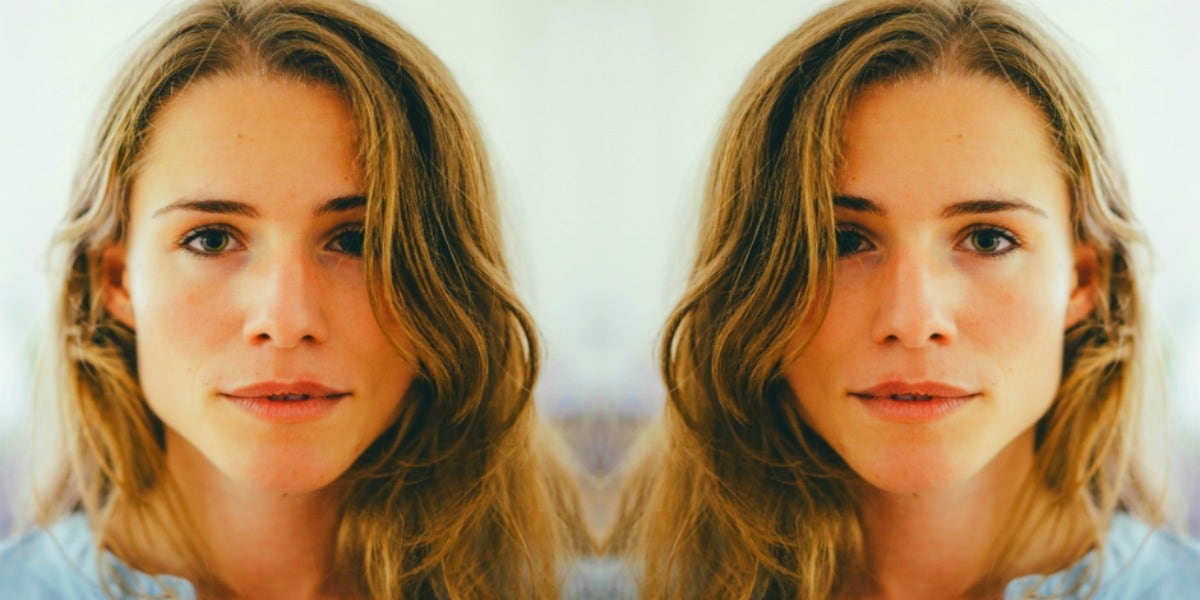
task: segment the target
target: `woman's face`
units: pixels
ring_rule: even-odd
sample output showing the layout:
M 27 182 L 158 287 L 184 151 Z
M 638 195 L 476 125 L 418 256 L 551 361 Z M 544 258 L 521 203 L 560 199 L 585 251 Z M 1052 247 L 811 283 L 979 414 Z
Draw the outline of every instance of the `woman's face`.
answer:
M 235 481 L 282 492 L 313 491 L 334 481 L 396 417 L 415 368 L 390 345 L 370 306 L 361 259 L 364 219 L 363 186 L 356 160 L 355 127 L 346 102 L 332 89 L 283 79 L 253 76 L 221 76 L 192 84 L 168 102 L 156 117 L 130 195 L 130 218 L 126 245 L 109 249 L 104 256 L 107 307 L 136 332 L 139 381 L 149 406 L 165 425 L 170 468 L 222 474 Z
M 1094 251 L 1074 243 L 1069 212 L 1069 192 L 1045 118 L 1032 103 L 1008 84 L 980 76 L 942 75 L 866 88 L 851 105 L 845 125 L 843 155 L 835 203 L 839 254 L 830 309 L 811 342 L 784 373 L 806 422 L 868 483 L 887 492 L 918 493 L 965 481 L 989 467 L 1012 477 L 1028 467 L 1033 448 L 1033 425 L 1048 410 L 1060 382 L 1065 330 L 1091 311 L 1096 264 Z

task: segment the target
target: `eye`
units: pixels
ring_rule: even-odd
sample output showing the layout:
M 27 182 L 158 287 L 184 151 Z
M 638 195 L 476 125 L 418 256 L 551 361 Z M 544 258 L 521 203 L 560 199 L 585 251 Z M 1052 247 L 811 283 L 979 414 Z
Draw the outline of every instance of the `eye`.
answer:
M 1023 243 L 1015 234 L 1006 229 L 989 225 L 981 225 L 969 229 L 959 246 L 968 251 L 985 256 L 1002 256 L 1020 247 Z
M 183 249 L 203 257 L 214 257 L 241 247 L 229 227 L 221 225 L 207 225 L 187 232 L 178 243 Z
M 361 257 L 363 253 L 363 249 L 365 230 L 362 225 L 354 225 L 346 228 L 337 233 L 329 243 L 327 247 L 332 251 L 339 252 L 357 258 Z
M 836 239 L 837 253 L 839 258 L 843 258 L 874 249 L 874 247 L 864 234 L 855 228 L 849 227 L 839 227 L 836 231 Z

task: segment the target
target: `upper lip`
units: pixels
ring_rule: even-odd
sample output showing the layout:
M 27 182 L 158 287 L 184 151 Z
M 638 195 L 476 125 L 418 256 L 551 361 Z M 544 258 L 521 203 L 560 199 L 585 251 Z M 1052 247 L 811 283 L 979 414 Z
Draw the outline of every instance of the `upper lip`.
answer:
M 978 395 L 978 392 L 974 392 L 948 384 L 937 382 L 916 382 L 912 383 L 896 381 L 888 381 L 863 389 L 849 391 L 851 395 L 862 397 L 920 396 L 935 398 L 963 398 Z
M 256 398 L 276 396 L 298 395 L 313 397 L 332 397 L 348 395 L 350 391 L 334 389 L 316 382 L 306 381 L 296 382 L 265 382 L 257 383 L 222 392 L 222 395 L 238 398 Z

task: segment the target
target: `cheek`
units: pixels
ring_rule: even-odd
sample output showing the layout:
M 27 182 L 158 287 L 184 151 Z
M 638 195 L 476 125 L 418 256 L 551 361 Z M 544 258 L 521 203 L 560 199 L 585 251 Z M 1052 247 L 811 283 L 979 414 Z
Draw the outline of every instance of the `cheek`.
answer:
M 960 327 L 964 329 L 964 340 L 975 355 L 992 363 L 1003 387 L 1016 397 L 1039 398 L 1046 404 L 1052 399 L 1060 380 L 1064 338 L 1064 320 L 1068 292 L 1061 279 L 1047 270 L 1026 269 L 1016 276 L 997 281 L 988 281 L 986 290 L 972 295 L 976 298 L 960 316 Z
M 202 276 L 202 270 L 168 256 L 151 256 L 144 260 L 130 261 L 129 288 L 135 320 L 139 378 L 149 401 L 156 400 L 169 390 L 190 389 L 179 385 L 191 382 L 200 384 L 204 366 L 220 355 L 230 343 L 239 339 L 240 329 L 236 314 L 237 300 L 228 277 Z
M 851 290 L 835 290 L 833 302 L 809 343 L 795 361 L 784 368 L 784 375 L 803 411 L 810 416 L 820 412 L 839 392 L 839 382 L 855 375 L 854 370 L 864 363 L 859 354 L 862 344 L 855 345 L 853 341 L 869 334 L 864 332 L 861 322 L 865 317 L 862 304 Z M 794 355 L 799 348 L 803 332 L 811 329 L 814 318 L 799 327 L 789 343 L 789 356 Z
M 958 267 L 967 286 L 964 304 L 959 306 L 959 318 L 974 321 L 988 320 L 996 327 L 1019 328 L 1044 328 L 1047 332 L 1062 333 L 1073 279 L 1073 273 L 1068 248 L 1043 247 L 993 260 L 964 261 Z M 1041 234 L 1039 238 L 1050 238 L 1049 234 Z
M 392 351 L 380 322 L 376 317 L 371 306 L 370 293 L 360 272 L 350 272 L 337 272 L 334 277 L 337 292 L 328 304 L 325 314 L 336 331 L 340 331 L 350 345 L 358 347 L 361 352 L 368 354 L 379 354 L 387 347 L 387 354 L 393 356 L 397 353 Z M 393 325 L 392 330 L 398 329 Z
M 369 293 L 360 276 L 356 279 L 343 281 L 338 301 L 333 303 L 330 318 L 347 342 L 346 348 L 355 355 L 355 361 L 365 370 L 369 370 L 371 377 L 386 395 L 393 395 L 396 388 L 406 388 L 415 371 L 415 349 L 405 327 L 400 324 L 388 324 L 387 330 L 396 334 L 403 354 L 395 349 L 389 340 L 384 328 L 376 317 L 370 303 Z

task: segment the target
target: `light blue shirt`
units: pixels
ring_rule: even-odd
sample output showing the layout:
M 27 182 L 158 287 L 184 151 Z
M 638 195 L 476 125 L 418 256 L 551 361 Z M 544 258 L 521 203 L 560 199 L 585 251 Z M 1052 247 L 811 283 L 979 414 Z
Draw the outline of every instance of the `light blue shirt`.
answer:
M 130 569 L 108 551 L 97 551 L 92 533 L 84 516 L 76 514 L 57 523 L 47 530 L 35 530 L 13 539 L 0 542 L 0 598 L 19 598 L 23 600 L 108 600 L 99 584 L 98 568 L 101 560 L 128 586 L 145 596 L 195 600 L 194 587 L 184 579 L 167 575 L 152 576 Z M 1113 521 L 1103 553 L 1099 587 L 1092 600 L 1160 599 L 1169 600 L 1200 598 L 1200 543 L 1163 530 L 1154 530 L 1127 515 L 1117 515 Z M 598 559 L 579 563 L 566 578 L 563 595 L 567 598 L 631 598 L 635 596 L 631 571 L 616 561 Z M 1026 576 L 1010 582 L 1006 588 L 1005 600 L 1032 598 L 1065 589 L 1083 575 L 1100 554 L 1094 550 L 1070 568 L 1048 576 Z
M 1114 515 L 1104 549 L 1097 590 L 1090 600 L 1177 600 L 1200 599 L 1200 543 L 1164 530 L 1153 530 L 1145 524 L 1125 514 Z M 634 568 L 615 559 L 597 558 L 578 562 L 568 577 L 563 596 L 569 600 L 631 600 L 637 597 Z M 1090 588 L 1081 588 L 1081 594 L 1066 597 L 1060 594 L 1092 569 L 1102 553 L 1094 550 L 1069 568 L 1054 574 L 1025 576 L 1009 582 L 1005 589 L 1004 600 L 1046 597 L 1063 598 L 1084 598 Z
M 1125 514 L 1117 514 L 1114 518 L 1104 547 L 1098 586 L 1091 600 L 1180 600 L 1200 598 L 1200 543 L 1164 530 L 1152 530 L 1145 524 Z M 1069 568 L 1048 576 L 1025 576 L 1012 581 L 1006 587 L 1004 600 L 1045 597 L 1068 589 L 1092 568 L 1101 555 L 1094 550 Z M 1089 588 L 1085 585 L 1082 591 L 1085 595 Z
M 140 596 L 192 600 L 196 598 L 194 587 L 184 579 L 167 575 L 151 576 L 131 569 L 109 552 L 97 550 L 92 532 L 84 514 L 74 514 L 45 529 L 34 530 L 16 538 L 0 542 L 0 598 L 28 600 L 110 600 L 101 587 L 99 574 L 102 560 L 106 570 Z M 113 597 L 124 598 L 117 587 L 109 583 Z
M 613 557 L 590 557 L 575 561 L 569 567 L 564 578 L 561 594 L 562 600 L 636 600 L 638 596 L 636 579 L 627 563 Z

